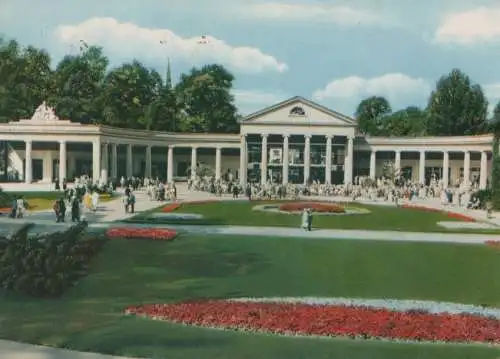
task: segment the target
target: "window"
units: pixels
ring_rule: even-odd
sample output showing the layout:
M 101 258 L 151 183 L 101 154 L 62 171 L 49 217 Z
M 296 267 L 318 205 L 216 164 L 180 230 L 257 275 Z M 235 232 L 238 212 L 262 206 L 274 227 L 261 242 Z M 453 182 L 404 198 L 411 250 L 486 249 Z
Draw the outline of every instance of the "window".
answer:
M 303 108 L 298 106 L 294 106 L 290 111 L 290 116 L 305 116 L 305 112 Z

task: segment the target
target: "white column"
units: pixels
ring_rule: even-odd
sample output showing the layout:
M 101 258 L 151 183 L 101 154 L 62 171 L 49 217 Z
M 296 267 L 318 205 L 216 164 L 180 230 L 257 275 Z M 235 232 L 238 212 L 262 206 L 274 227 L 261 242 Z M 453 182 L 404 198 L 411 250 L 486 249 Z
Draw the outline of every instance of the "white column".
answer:
M 31 183 L 32 181 L 32 141 L 26 141 L 25 144 L 25 169 L 24 178 L 26 183 Z
M 479 182 L 480 189 L 486 189 L 487 187 L 487 152 L 482 150 L 481 154 L 480 171 L 480 184 Z
M 101 173 L 101 144 L 99 140 L 97 140 L 93 142 L 93 162 L 92 160 L 93 172 L 92 170 L 93 183 L 97 183 L 99 181 Z
M 326 135 L 326 149 L 325 170 L 325 184 L 331 184 L 331 180 L 332 160 L 332 136 L 330 135 Z
M 151 145 L 147 145 L 149 146 L 146 146 L 145 165 L 145 172 L 144 174 L 145 178 L 151 178 L 152 174 L 152 160 L 151 155 L 152 149 Z
M 419 183 L 421 184 L 425 184 L 425 161 L 426 155 L 424 150 L 420 151 L 419 168 Z
M 399 172 L 401 169 L 401 152 L 400 150 L 396 150 L 395 153 L 395 171 L 399 173 Z
M 174 160 L 174 148 L 171 144 L 168 148 L 167 168 L 167 181 L 168 183 L 172 183 L 173 182 L 173 178 L 174 170 L 173 172 Z
M 63 181 L 68 178 L 67 177 L 67 151 L 66 140 L 65 142 L 64 140 L 59 142 L 59 176 L 58 174 L 60 186 L 62 188 Z
M 282 177 L 282 181 L 283 185 L 288 183 L 289 175 L 289 136 L 290 135 L 287 134 L 283 135 L 283 166 Z
M 247 146 L 246 135 L 241 135 L 240 138 L 240 159 L 239 178 L 240 184 L 244 186 L 246 185 L 247 170 L 248 166 L 247 161 Z
M 443 187 L 446 188 L 448 187 L 449 183 L 449 153 L 448 151 L 444 151 L 443 154 L 443 174 L 442 178 L 443 182 Z
M 371 179 L 375 179 L 376 177 L 376 150 L 372 150 L 371 152 L 370 161 L 370 177 Z
M 352 184 L 353 174 L 353 145 L 354 137 L 348 137 L 347 146 L 345 163 L 344 172 L 344 184 Z
M 467 188 L 469 186 L 470 178 L 470 153 L 469 151 L 465 151 L 464 154 L 464 176 L 463 178 L 464 184 Z
M 261 143 L 261 184 L 265 184 L 267 181 L 267 143 L 268 135 L 266 134 L 262 134 L 261 137 L 262 138 Z
M 304 184 L 308 184 L 307 183 L 310 179 L 310 155 L 311 135 L 306 133 L 305 137 L 304 158 Z
M 221 149 L 220 147 L 216 147 L 216 151 L 215 166 L 215 179 L 218 180 L 221 178 Z
M 111 175 L 112 177 L 116 182 L 118 174 L 117 170 L 118 162 L 117 144 L 111 144 Z
M 195 180 L 197 172 L 197 147 L 193 146 L 191 152 L 191 165 L 190 163 L 191 169 L 191 179 Z
M 132 144 L 127 144 L 126 157 L 126 176 L 127 178 L 131 178 L 133 175 L 133 151 Z
M 109 156 L 109 146 L 106 142 L 105 144 L 103 144 L 101 159 L 102 157 L 101 164 L 101 179 L 102 183 L 107 184 L 108 182 L 108 176 Z

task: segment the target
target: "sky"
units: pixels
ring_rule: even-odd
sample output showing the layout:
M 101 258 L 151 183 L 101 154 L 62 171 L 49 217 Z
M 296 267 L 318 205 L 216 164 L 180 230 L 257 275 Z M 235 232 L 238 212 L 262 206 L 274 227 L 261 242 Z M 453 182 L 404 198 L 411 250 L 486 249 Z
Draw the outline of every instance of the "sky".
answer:
M 500 99 L 500 72 L 498 66 L 500 55 L 500 0 L 425 0 L 415 1 L 381 0 L 283 0 L 270 1 L 254 0 L 84 0 L 0 0 L 0 34 L 7 38 L 15 38 L 23 45 L 32 45 L 46 49 L 56 62 L 69 53 L 77 53 L 80 41 L 103 47 L 113 66 L 136 59 L 164 74 L 168 57 L 171 63 L 174 80 L 192 67 L 210 63 L 221 63 L 235 75 L 234 97 L 241 114 L 248 114 L 294 96 L 302 96 L 347 115 L 353 115 L 360 100 L 374 95 L 387 97 L 394 111 L 409 106 L 424 107 L 437 80 L 455 68 L 462 70 L 483 87 L 492 108 Z M 203 35 L 208 41 L 201 41 Z

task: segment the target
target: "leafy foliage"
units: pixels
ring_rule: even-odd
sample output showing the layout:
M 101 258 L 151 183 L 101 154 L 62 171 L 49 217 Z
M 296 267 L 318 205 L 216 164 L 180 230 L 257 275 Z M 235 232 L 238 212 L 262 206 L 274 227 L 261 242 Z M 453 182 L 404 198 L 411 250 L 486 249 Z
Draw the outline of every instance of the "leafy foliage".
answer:
M 28 224 L 24 226 L 9 238 L 7 237 L 0 238 L 0 286 L 7 290 L 35 297 L 56 297 L 61 295 L 69 288 L 77 283 L 80 278 L 87 275 L 90 261 L 99 251 L 105 241 L 104 237 L 92 236 L 86 233 L 87 224 L 83 222 L 64 231 L 30 237 L 28 231 L 34 224 Z
M 373 96 L 361 101 L 356 111 L 356 117 L 358 121 L 358 128 L 361 133 L 373 135 L 380 135 L 383 130 L 383 121 L 385 116 L 389 115 L 392 111 L 388 100 L 383 97 Z
M 234 80 L 234 76 L 222 66 L 214 64 L 192 69 L 188 74 L 182 74 L 180 82 L 172 87 L 170 69 L 167 71 L 165 84 L 157 71 L 149 68 L 137 60 L 108 69 L 109 61 L 100 47 L 89 46 L 82 42 L 79 53 L 75 55 L 66 55 L 51 71 L 51 58 L 45 51 L 30 47 L 24 49 L 15 41 L 7 41 L 0 39 L 0 123 L 30 117 L 37 106 L 44 100 L 54 107 L 58 116 L 76 122 L 145 130 L 199 132 L 237 132 L 239 128 L 237 122 L 237 112 L 231 92 Z

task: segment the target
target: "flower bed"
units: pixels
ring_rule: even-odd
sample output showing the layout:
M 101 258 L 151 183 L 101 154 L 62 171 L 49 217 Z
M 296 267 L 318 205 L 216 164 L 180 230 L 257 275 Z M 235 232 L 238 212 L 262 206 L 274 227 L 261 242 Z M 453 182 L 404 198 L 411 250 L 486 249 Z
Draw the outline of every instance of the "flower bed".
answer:
M 169 204 L 163 207 L 162 212 L 168 213 L 172 212 L 176 210 L 180 207 L 180 204 L 176 203 L 171 203 L 173 204 Z
M 500 240 L 489 240 L 484 243 L 488 246 L 496 248 L 500 248 Z
M 420 211 L 429 212 L 434 212 L 436 213 L 441 212 L 446 214 L 449 218 L 467 222 L 475 222 L 477 221 L 473 218 L 469 216 L 462 214 L 454 212 L 448 211 L 444 211 L 440 209 L 416 205 L 407 204 L 403 204 L 400 208 L 412 209 Z
M 345 208 L 340 205 L 332 203 L 308 202 L 292 202 L 290 203 L 283 203 L 279 205 L 279 210 L 286 212 L 300 212 L 306 209 L 310 209 L 314 212 L 321 213 L 345 213 Z
M 174 229 L 158 228 L 111 228 L 106 231 L 106 235 L 110 238 L 137 239 L 144 239 L 157 240 L 168 241 L 172 240 L 177 237 L 177 233 Z
M 189 325 L 247 331 L 266 332 L 278 334 L 327 336 L 339 336 L 365 339 L 369 338 L 420 341 L 459 342 L 469 343 L 474 342 L 500 343 L 500 320 L 494 317 L 487 317 L 468 313 L 464 314 L 432 313 L 416 309 L 405 311 L 400 311 L 362 306 L 328 305 L 317 305 L 300 303 L 282 302 L 232 301 L 215 300 L 211 301 L 189 302 L 170 304 L 151 304 L 126 308 L 126 314 L 132 314 Z

